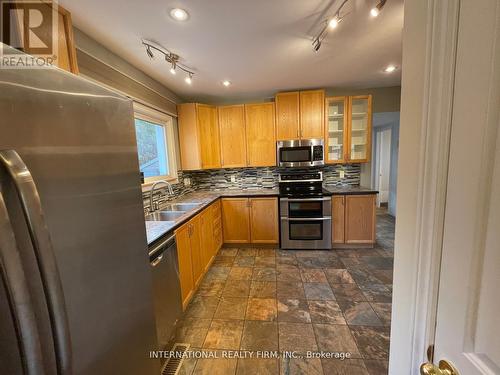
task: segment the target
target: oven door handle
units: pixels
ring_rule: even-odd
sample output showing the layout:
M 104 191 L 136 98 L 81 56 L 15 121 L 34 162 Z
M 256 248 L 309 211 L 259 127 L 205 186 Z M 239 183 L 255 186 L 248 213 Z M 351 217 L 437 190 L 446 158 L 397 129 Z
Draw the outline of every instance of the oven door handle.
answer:
M 288 221 L 327 221 L 332 219 L 331 216 L 326 216 L 328 217 L 314 218 L 297 218 L 281 217 L 281 220 Z
M 329 197 L 315 198 L 291 198 L 293 199 L 287 198 L 280 198 L 280 201 L 287 202 L 301 202 L 320 201 L 331 201 L 331 197 L 327 196 Z

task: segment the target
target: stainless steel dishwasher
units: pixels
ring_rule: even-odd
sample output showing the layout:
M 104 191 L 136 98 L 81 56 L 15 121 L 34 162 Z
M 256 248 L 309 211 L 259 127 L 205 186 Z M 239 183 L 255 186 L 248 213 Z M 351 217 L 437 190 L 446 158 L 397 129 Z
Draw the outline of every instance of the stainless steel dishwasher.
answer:
M 182 316 L 182 307 L 180 286 L 178 264 L 178 258 L 176 245 L 175 234 L 155 245 L 149 250 L 150 263 L 152 268 L 154 303 L 159 350 L 165 350 L 174 331 L 177 320 Z

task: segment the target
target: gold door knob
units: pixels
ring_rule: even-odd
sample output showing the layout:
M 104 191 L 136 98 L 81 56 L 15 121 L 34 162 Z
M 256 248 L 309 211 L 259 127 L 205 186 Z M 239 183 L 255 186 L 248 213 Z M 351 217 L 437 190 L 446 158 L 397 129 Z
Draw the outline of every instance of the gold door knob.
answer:
M 421 375 L 459 375 L 458 371 L 446 360 L 441 360 L 438 366 L 428 362 L 421 365 L 420 370 Z

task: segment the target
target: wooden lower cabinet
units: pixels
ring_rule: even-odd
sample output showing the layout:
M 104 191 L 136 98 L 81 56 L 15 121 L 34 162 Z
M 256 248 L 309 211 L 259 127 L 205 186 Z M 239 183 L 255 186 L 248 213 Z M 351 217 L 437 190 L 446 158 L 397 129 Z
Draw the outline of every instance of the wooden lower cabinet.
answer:
M 240 243 L 273 244 L 278 243 L 278 205 L 277 198 L 273 197 L 258 197 L 254 198 L 222 198 L 222 205 L 224 243 Z
M 190 220 L 191 226 L 191 249 L 193 268 L 193 278 L 195 287 L 199 284 L 205 268 L 203 264 L 203 259 L 201 241 L 201 227 L 200 218 L 201 217 L 197 216 Z
M 332 201 L 333 226 L 332 237 L 333 246 L 344 247 L 348 245 L 365 245 L 373 246 L 376 241 L 376 194 L 368 194 L 366 195 L 345 195 L 333 196 Z
M 222 215 L 223 237 L 225 243 L 249 243 L 250 241 L 249 203 L 248 198 L 222 198 Z
M 213 220 L 212 209 L 207 207 L 200 215 L 201 250 L 202 264 L 204 271 L 206 271 L 213 258 L 215 254 L 214 255 L 215 240 L 214 242 Z
M 179 272 L 180 283 L 183 308 L 185 308 L 193 293 L 194 289 L 193 270 L 192 266 L 191 245 L 191 227 L 190 223 L 186 223 L 175 231 L 177 247 Z
M 213 255 L 215 256 L 221 247 L 223 243 L 222 220 L 221 201 L 217 200 L 211 207 L 212 212 L 213 228 L 213 234 L 214 238 L 213 243 Z
M 273 244 L 277 244 L 279 240 L 278 227 L 278 203 L 276 198 L 272 197 L 264 197 L 260 198 L 249 198 L 250 206 L 250 223 L 251 233 L 250 238 L 252 243 Z
M 199 284 L 217 252 L 222 245 L 222 234 L 219 234 L 220 238 L 217 238 L 215 228 L 217 224 L 216 218 L 220 221 L 220 203 L 218 200 L 175 231 L 177 245 L 179 272 L 183 309 L 187 306 L 194 292 Z
M 335 244 L 343 244 L 345 240 L 345 195 L 339 195 L 337 196 L 332 196 L 332 242 Z

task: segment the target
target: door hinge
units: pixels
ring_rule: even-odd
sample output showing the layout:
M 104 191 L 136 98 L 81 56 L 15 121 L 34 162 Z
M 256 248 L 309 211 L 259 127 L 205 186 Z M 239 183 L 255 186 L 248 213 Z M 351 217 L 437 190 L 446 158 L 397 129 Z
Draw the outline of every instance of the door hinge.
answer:
M 434 361 L 434 345 L 432 344 L 428 346 L 427 351 L 427 358 L 429 362 L 433 363 Z

